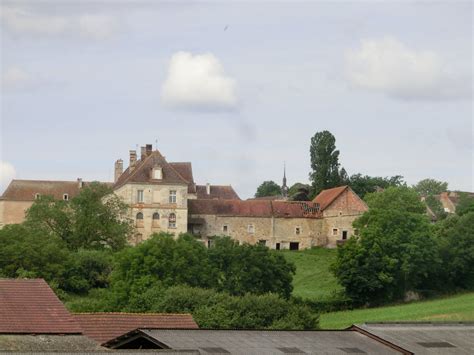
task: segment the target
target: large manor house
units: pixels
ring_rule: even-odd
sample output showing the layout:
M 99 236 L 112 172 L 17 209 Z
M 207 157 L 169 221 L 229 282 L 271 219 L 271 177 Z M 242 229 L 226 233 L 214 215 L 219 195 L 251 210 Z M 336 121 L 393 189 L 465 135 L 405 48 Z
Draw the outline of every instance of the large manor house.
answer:
M 313 201 L 302 202 L 288 201 L 284 195 L 276 198 L 242 200 L 230 185 L 195 184 L 191 162 L 168 162 L 160 152 L 149 144 L 141 148 L 140 160 L 135 150 L 130 151 L 128 167 L 124 170 L 123 159 L 116 160 L 113 188 L 114 193 L 122 198 L 129 206 L 129 217 L 135 225 L 135 234 L 131 243 L 138 243 L 146 239 L 153 233 L 168 232 L 176 235 L 187 232 L 191 233 L 207 245 L 211 245 L 213 236 L 228 236 L 242 243 L 263 244 L 272 249 L 287 249 L 296 250 L 319 246 L 334 247 L 358 232 L 352 228 L 352 222 L 368 209 L 366 205 L 347 185 L 322 191 Z M 26 211 L 39 196 L 50 195 L 57 199 L 69 200 L 78 194 L 87 183 L 79 179 L 75 181 L 12 180 L 0 199 L 0 227 L 7 224 L 20 223 L 24 220 Z M 286 178 L 284 178 L 282 191 L 287 191 Z

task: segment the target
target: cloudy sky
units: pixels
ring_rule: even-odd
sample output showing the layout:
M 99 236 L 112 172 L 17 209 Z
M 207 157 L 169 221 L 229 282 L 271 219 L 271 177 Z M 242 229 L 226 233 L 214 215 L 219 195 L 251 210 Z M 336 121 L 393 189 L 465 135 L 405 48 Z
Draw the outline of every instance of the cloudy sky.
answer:
M 0 190 L 14 177 L 24 179 L 59 179 L 113 180 L 113 162 L 120 157 L 128 162 L 128 151 L 146 143 L 155 143 L 169 161 L 192 161 L 197 183 L 232 184 L 242 197 L 250 197 L 263 180 L 281 181 L 284 160 L 289 183 L 308 181 L 310 137 L 319 131 L 328 130 L 335 135 L 341 163 L 350 174 L 358 173 L 381 176 L 403 175 L 410 184 L 427 177 L 448 181 L 450 189 L 473 190 L 473 114 L 472 87 L 473 11 L 472 2 L 356 1 L 352 2 L 292 1 L 221 2 L 93 1 L 5 1 L 1 0 L 1 63 Z

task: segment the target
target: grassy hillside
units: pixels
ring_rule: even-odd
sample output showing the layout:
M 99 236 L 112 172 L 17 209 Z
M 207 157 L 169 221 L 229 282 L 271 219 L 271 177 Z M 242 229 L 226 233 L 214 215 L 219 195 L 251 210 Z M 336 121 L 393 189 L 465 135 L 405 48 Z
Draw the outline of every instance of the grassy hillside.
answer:
M 327 329 L 344 328 L 354 324 L 369 322 L 392 321 L 474 321 L 474 293 L 467 293 L 449 297 L 425 301 L 421 301 L 408 304 L 399 305 L 368 309 L 361 309 L 349 311 L 343 311 L 321 314 L 320 319 L 320 326 Z
M 296 266 L 296 273 L 294 277 L 293 284 L 294 288 L 293 295 L 302 297 L 306 299 L 325 300 L 332 298 L 335 292 L 339 291 L 343 288 L 338 284 L 336 279 L 329 269 L 329 267 L 335 259 L 337 251 L 333 249 L 315 248 L 313 249 L 298 251 L 282 251 L 287 260 L 292 261 Z

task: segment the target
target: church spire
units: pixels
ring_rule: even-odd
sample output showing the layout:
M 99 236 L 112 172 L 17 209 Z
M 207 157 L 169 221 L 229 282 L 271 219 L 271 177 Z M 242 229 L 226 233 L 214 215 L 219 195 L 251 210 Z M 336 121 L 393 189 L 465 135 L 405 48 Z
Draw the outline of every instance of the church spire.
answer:
M 283 183 L 281 188 L 282 194 L 283 197 L 286 198 L 288 197 L 288 190 L 289 190 L 287 186 L 286 171 L 286 162 L 284 162 L 284 168 Z

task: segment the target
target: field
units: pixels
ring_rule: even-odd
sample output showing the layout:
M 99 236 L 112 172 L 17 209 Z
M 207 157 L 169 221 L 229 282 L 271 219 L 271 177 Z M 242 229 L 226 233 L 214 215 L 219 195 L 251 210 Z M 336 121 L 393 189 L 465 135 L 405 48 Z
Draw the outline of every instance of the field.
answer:
M 333 249 L 317 248 L 295 252 L 293 251 L 283 251 L 285 258 L 295 264 L 297 269 L 294 277 L 293 284 L 294 288 L 293 295 L 307 299 L 318 300 L 327 300 L 332 298 L 336 292 L 342 290 L 342 287 L 338 284 L 336 279 L 329 269 L 330 265 L 335 259 L 337 250 Z
M 397 321 L 467 321 L 474 322 L 474 293 L 465 293 L 443 298 L 416 302 L 408 304 L 389 306 L 377 308 L 335 312 L 321 314 L 320 319 L 320 327 L 327 329 L 345 328 L 353 324 L 358 324 L 366 322 Z

